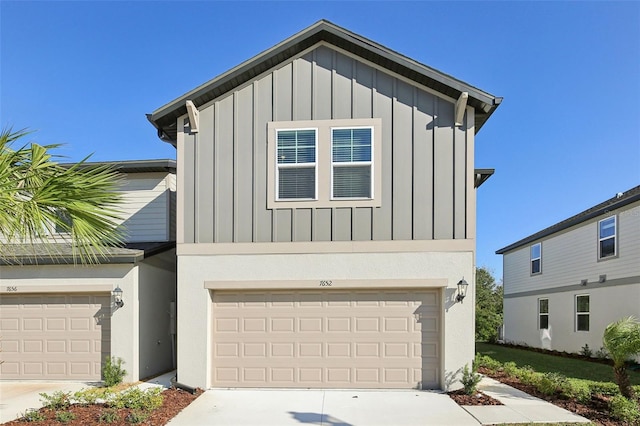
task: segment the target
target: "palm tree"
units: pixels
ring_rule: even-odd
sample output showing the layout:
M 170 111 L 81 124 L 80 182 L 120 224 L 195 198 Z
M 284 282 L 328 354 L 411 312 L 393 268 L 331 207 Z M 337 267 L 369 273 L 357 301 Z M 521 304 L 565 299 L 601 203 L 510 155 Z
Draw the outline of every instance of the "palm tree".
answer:
M 25 130 L 13 131 L 8 127 L 0 132 L 0 238 L 5 241 L 0 246 L 0 257 L 5 259 L 11 256 L 9 248 L 12 244 L 31 245 L 42 243 L 52 257 L 57 245 L 52 243 L 52 234 L 71 245 L 74 262 L 96 263 L 107 255 L 108 248 L 123 243 L 123 232 L 117 225 L 121 220 L 120 202 L 121 198 L 117 190 L 120 183 L 119 174 L 107 165 L 92 167 L 86 163 L 87 158 L 71 166 L 63 166 L 55 161 L 58 157 L 49 152 L 60 145 L 41 145 L 29 143 L 13 149 L 14 145 L 31 132 Z
M 633 317 L 626 317 L 608 325 L 604 331 L 603 340 L 604 346 L 609 353 L 614 365 L 614 371 L 615 379 L 622 395 L 629 399 L 634 398 L 634 393 L 630 381 L 625 362 L 632 357 L 640 352 L 640 322 Z

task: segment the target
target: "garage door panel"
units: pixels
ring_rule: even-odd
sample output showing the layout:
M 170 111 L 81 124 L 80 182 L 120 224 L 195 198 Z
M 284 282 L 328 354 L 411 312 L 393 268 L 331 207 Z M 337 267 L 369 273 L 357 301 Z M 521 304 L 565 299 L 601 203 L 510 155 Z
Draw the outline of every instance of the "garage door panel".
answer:
M 110 353 L 110 317 L 104 313 L 110 310 L 110 298 L 108 294 L 89 294 L 71 295 L 49 294 L 3 295 L 0 316 L 0 333 L 3 337 L 1 357 L 4 362 L 0 367 L 3 379 L 25 379 L 44 380 L 49 379 L 100 380 L 102 359 Z
M 438 387 L 439 357 L 439 291 L 402 292 L 398 291 L 374 291 L 284 292 L 273 291 L 269 292 L 213 292 L 213 325 L 212 378 L 214 386 L 233 387 L 329 387 L 352 388 L 395 388 Z

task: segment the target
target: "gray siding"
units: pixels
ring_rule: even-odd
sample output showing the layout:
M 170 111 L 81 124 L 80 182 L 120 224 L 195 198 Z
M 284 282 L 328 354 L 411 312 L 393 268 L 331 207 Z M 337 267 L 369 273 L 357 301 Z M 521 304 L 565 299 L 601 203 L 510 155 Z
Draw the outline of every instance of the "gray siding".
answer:
M 466 127 L 453 127 L 454 104 L 391 75 L 322 45 L 303 56 L 261 76 L 255 81 L 200 108 L 200 132 L 196 134 L 183 133 L 183 154 L 179 160 L 184 172 L 184 242 L 267 242 L 368 240 L 465 239 L 469 224 L 466 215 L 467 195 L 471 189 L 467 187 L 468 147 Z M 382 203 L 381 207 L 267 209 L 267 122 L 275 121 L 338 119 L 347 118 L 382 118 L 382 164 L 377 165 L 382 170 Z

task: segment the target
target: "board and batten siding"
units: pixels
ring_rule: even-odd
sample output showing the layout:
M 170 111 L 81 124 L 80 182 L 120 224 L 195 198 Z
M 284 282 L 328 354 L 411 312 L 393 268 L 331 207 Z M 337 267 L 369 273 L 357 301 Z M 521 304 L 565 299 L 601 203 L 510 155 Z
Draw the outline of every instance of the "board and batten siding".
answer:
M 126 240 L 130 242 L 145 242 L 150 241 L 157 242 L 171 240 L 171 215 L 175 208 L 175 188 L 175 175 L 165 173 L 137 173 L 135 174 L 127 174 L 123 184 L 119 190 L 123 192 L 123 202 L 122 207 L 124 220 L 120 223 L 126 228 Z
M 200 108 L 198 133 L 191 133 L 186 118 L 179 118 L 179 167 L 183 172 L 181 186 L 184 216 L 181 221 L 183 234 L 178 243 L 337 241 L 462 239 L 471 238 L 473 219 L 468 217 L 473 190 L 468 170 L 473 170 L 473 130 L 465 124 L 474 122 L 472 109 L 468 108 L 463 127 L 454 127 L 454 102 L 434 94 L 403 79 L 321 44 L 315 48 Z M 267 122 L 276 121 L 347 119 L 379 117 L 382 121 L 382 164 L 378 164 L 382 173 L 382 201 L 380 207 L 332 207 L 267 209 Z
M 640 276 L 640 203 L 634 203 L 610 213 L 595 218 L 558 233 L 534 242 L 542 242 L 542 274 L 530 275 L 530 244 L 505 254 L 503 259 L 504 269 L 504 289 L 505 295 L 538 290 L 551 289 L 572 285 L 579 285 L 584 278 L 591 283 L 597 283 L 600 275 L 606 274 L 608 282 L 615 279 Z M 598 221 L 613 215 L 617 215 L 617 244 L 618 256 L 614 258 L 598 261 Z

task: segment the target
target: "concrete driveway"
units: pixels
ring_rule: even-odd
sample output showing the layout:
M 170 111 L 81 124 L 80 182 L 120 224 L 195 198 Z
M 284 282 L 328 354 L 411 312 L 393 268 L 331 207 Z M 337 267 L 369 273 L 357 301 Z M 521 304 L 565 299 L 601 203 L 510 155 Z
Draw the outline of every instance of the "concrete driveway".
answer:
M 175 417 L 168 425 L 173 426 L 213 425 L 256 426 L 316 425 L 329 426 L 376 426 L 455 425 L 460 426 L 481 424 L 444 393 L 425 391 L 377 391 L 355 390 L 314 390 L 214 389 L 207 391 Z
M 92 383 L 76 382 L 12 382 L 0 382 L 0 423 L 8 422 L 19 417 L 28 409 L 32 408 L 37 409 L 42 406 L 39 393 L 46 393 L 50 394 L 56 391 L 74 392 L 83 388 L 91 387 Z

